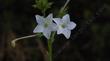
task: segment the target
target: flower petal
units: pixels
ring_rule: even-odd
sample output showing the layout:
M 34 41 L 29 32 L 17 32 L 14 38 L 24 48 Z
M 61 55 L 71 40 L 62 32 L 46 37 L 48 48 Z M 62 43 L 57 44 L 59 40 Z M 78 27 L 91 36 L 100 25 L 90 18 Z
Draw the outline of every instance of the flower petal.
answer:
M 75 28 L 76 26 L 77 25 L 73 22 L 69 22 L 67 26 L 68 29 L 71 30 Z
M 59 34 L 63 33 L 63 28 L 60 26 L 58 26 L 57 34 Z
M 42 16 L 36 15 L 35 15 L 37 23 L 39 24 L 43 24 L 44 22 L 44 18 Z
M 55 18 L 53 19 L 55 23 L 59 25 L 62 24 L 62 20 L 59 18 Z
M 33 33 L 39 32 L 43 32 L 44 28 L 44 27 L 40 25 L 36 25 L 38 26 L 34 29 Z
M 62 20 L 65 22 L 70 22 L 70 18 L 69 14 L 67 14 L 63 16 Z
M 51 30 L 53 31 L 57 31 L 57 25 L 54 23 L 53 22 L 50 26 Z
M 51 32 L 49 29 L 45 29 L 43 32 L 44 36 L 48 39 L 50 38 Z
M 64 29 L 63 32 L 64 36 L 68 39 L 70 38 L 71 31 L 66 29 Z
M 53 14 L 49 14 L 45 19 L 45 23 L 51 24 L 53 19 Z
M 52 13 L 48 15 L 47 18 L 47 19 L 51 19 L 52 21 L 53 17 L 53 14 Z

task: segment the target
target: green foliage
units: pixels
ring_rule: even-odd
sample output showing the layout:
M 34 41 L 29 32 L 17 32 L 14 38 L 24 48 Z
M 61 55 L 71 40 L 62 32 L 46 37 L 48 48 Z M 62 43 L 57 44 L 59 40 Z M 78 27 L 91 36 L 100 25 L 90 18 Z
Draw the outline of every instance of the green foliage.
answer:
M 48 2 L 48 0 L 35 0 L 35 5 L 33 5 L 34 7 L 39 9 L 43 12 L 41 13 L 45 13 L 46 10 L 51 7 L 52 3 L 53 2 Z
M 58 13 L 58 17 L 60 17 L 64 16 L 67 12 L 67 8 L 61 8 L 61 9 Z

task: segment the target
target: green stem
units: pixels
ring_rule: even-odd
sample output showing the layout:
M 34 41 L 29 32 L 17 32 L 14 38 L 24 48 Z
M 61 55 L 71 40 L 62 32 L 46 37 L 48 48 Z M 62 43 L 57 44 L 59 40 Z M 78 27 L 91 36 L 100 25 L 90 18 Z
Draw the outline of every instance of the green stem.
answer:
M 48 61 L 52 61 L 52 44 L 50 39 L 48 42 Z
M 49 40 L 48 41 L 48 61 L 52 61 L 52 43 L 54 40 L 55 32 L 53 32 Z

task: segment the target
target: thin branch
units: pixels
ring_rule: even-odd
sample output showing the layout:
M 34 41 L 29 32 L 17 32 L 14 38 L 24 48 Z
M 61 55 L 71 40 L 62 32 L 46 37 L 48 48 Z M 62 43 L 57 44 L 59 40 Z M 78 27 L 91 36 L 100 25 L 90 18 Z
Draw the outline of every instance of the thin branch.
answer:
M 13 47 L 15 47 L 17 41 L 23 39 L 29 38 L 37 36 L 36 33 L 35 35 L 31 35 L 18 38 L 15 39 L 11 41 L 12 48 Z
M 67 0 L 65 4 L 62 8 L 62 10 L 64 10 L 69 2 L 71 1 L 69 0 Z

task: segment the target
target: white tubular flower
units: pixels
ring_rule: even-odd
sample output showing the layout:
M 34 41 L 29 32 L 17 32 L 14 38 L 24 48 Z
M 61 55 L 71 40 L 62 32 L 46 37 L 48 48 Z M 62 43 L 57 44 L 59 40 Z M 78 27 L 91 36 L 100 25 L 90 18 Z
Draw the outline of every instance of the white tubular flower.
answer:
M 49 39 L 52 31 L 55 31 L 55 29 L 54 29 L 56 25 L 56 24 L 52 22 L 53 18 L 53 14 L 49 14 L 45 19 L 43 16 L 36 15 L 35 18 L 36 16 L 36 20 L 38 24 L 34 30 L 33 32 L 35 33 L 40 32 L 42 32 L 44 36 L 48 39 Z
M 71 30 L 75 28 L 76 26 L 76 24 L 75 23 L 70 21 L 70 19 L 69 14 L 65 14 L 67 15 L 64 15 L 62 19 L 60 18 L 55 18 L 53 19 L 54 21 L 57 25 L 57 34 L 64 34 L 64 36 L 68 39 L 69 39 L 71 34 Z

